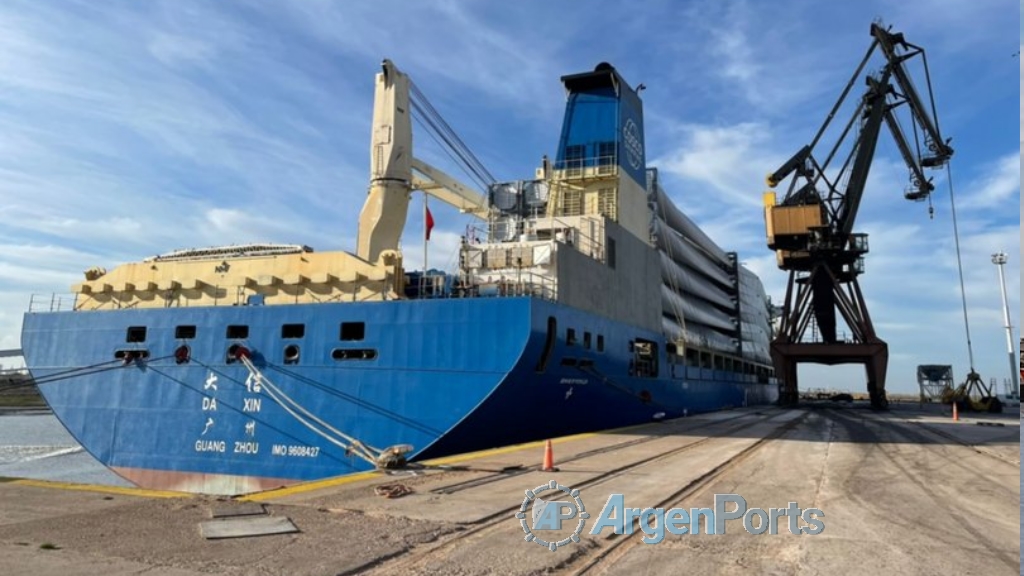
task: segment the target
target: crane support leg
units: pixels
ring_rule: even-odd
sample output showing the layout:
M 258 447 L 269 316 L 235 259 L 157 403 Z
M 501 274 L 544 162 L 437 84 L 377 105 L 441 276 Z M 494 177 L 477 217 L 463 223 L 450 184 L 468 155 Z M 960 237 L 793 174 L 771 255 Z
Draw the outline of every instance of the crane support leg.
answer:
M 797 362 L 793 361 L 790 357 L 777 353 L 774 345 L 771 350 L 771 354 L 776 375 L 780 382 L 780 387 L 779 404 L 783 406 L 791 406 L 799 403 L 799 395 L 797 381 Z
M 865 366 L 868 392 L 873 409 L 884 409 L 888 406 L 885 389 L 888 358 L 888 345 L 876 336 L 865 304 L 855 278 L 837 276 L 823 263 L 812 268 L 808 276 L 800 276 L 793 270 L 790 275 L 780 332 L 771 343 L 770 350 L 776 372 L 781 379 L 780 404 L 789 405 L 798 403 L 799 393 L 797 378 L 797 368 L 799 363 L 838 364 L 861 364 Z M 836 309 L 852 331 L 851 340 L 838 341 L 834 333 L 835 325 L 830 327 L 820 340 L 806 337 L 812 317 L 835 317 L 822 312 L 823 305 L 833 306 L 832 315 Z

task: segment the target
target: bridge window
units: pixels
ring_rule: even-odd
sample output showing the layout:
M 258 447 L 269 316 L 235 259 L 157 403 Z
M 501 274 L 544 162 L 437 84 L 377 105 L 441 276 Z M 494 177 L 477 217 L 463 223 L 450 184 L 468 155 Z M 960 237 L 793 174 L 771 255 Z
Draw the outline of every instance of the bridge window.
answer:
M 569 346 L 574 346 L 576 343 L 576 333 L 574 328 L 568 328 L 566 332 L 566 344 Z
M 584 348 L 589 350 L 591 348 L 592 336 L 590 332 L 585 331 L 583 337 L 583 344 Z
M 613 141 L 597 142 L 597 156 L 598 172 L 602 174 L 614 173 L 614 166 L 616 162 L 616 143 Z
M 585 155 L 585 145 L 570 145 L 565 147 L 565 163 L 566 175 L 570 177 L 578 177 L 582 175 Z
M 604 336 L 602 335 L 598 335 L 597 338 L 597 351 L 600 352 L 604 352 L 605 346 Z

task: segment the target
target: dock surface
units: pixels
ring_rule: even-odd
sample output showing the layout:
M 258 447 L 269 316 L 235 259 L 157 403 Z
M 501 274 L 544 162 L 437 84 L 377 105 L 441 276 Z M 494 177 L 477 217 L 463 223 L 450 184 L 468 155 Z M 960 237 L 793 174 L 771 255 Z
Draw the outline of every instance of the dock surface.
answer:
M 718 574 L 1020 574 L 1020 519 L 1012 517 L 1012 507 L 1020 507 L 1020 421 L 1009 415 L 966 415 L 955 423 L 948 415 L 901 405 L 886 413 L 827 404 L 794 408 L 745 408 L 614 431 L 553 440 L 555 472 L 540 471 L 545 444 L 535 443 L 433 461 L 411 470 L 353 475 L 232 499 L 14 479 L 0 480 L 0 574 L 17 575 L 356 574 L 676 574 L 682 571 Z M 825 528 L 819 535 L 793 534 L 782 517 L 777 534 L 749 534 L 738 520 L 729 523 L 725 534 L 666 534 L 659 544 L 643 544 L 644 532 L 588 534 L 610 494 L 623 494 L 627 507 L 712 508 L 716 494 L 739 494 L 753 508 L 786 507 L 789 502 L 822 511 Z M 526 491 L 552 482 L 577 489 L 591 516 L 579 540 L 552 551 L 528 540 L 517 517 Z M 210 522 L 229 522 L 232 530 L 218 532 Z M 569 495 L 549 491 L 542 498 L 567 500 Z M 206 538 L 203 533 L 226 533 L 231 537 Z

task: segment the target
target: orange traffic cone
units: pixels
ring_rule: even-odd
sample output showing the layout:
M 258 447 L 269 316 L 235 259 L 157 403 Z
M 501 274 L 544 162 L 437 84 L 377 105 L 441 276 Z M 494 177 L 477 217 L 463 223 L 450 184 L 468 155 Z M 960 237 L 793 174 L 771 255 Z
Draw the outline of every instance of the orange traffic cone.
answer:
M 554 467 L 553 456 L 553 448 L 551 439 L 546 441 L 546 442 L 541 471 L 548 472 L 554 472 L 559 470 Z
M 958 408 L 957 402 L 955 400 L 952 404 L 952 418 L 954 422 L 959 421 Z

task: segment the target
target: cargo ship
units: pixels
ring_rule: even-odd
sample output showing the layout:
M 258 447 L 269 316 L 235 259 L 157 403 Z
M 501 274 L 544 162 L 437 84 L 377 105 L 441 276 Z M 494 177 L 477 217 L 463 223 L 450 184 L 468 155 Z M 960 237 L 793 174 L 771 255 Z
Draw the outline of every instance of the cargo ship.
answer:
M 759 278 L 711 239 L 673 203 L 646 160 L 642 99 L 611 64 L 562 78 L 567 100 L 557 153 L 525 180 L 489 183 L 481 193 L 413 155 L 411 114 L 435 112 L 406 74 L 386 60 L 376 78 L 368 195 L 359 217 L 357 250 L 320 252 L 304 245 L 258 244 L 180 250 L 112 268 L 89 268 L 69 307 L 31 305 L 23 322 L 22 345 L 26 362 L 55 416 L 91 455 L 125 479 L 147 488 L 233 496 L 376 468 L 400 467 L 446 455 L 778 401 L 768 348 L 771 332 L 770 305 Z M 480 224 L 461 239 L 457 270 L 405 270 L 400 243 L 413 192 L 421 191 L 475 217 Z

